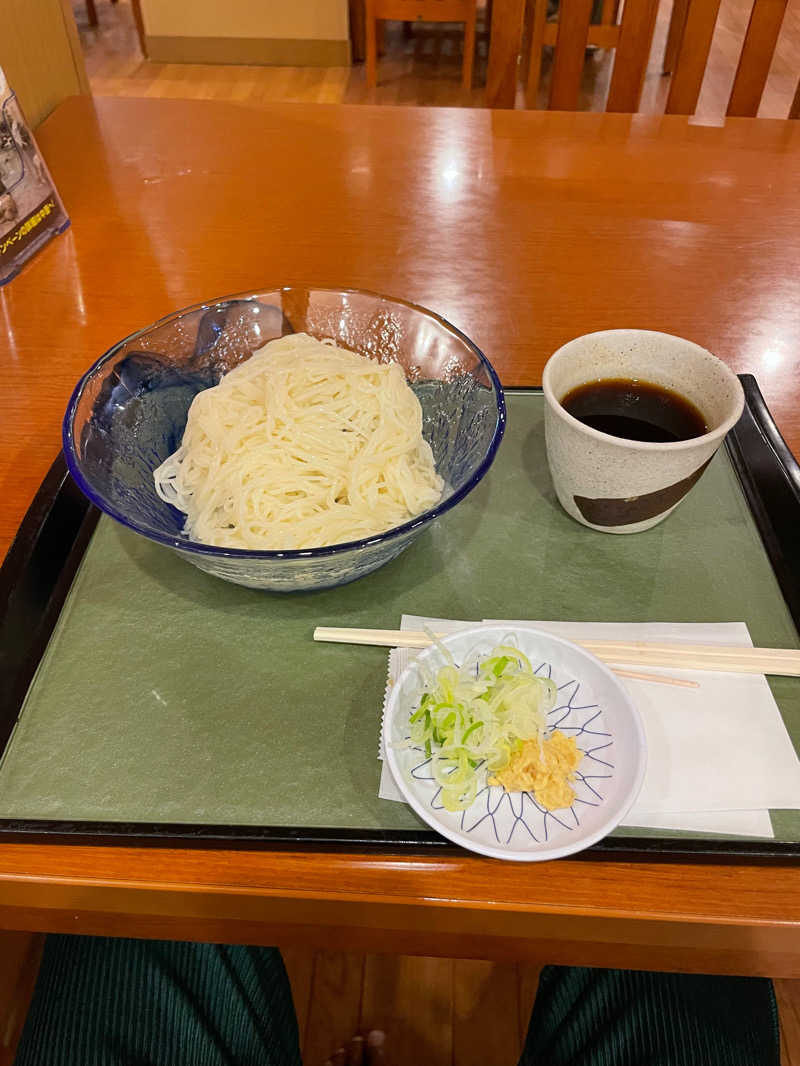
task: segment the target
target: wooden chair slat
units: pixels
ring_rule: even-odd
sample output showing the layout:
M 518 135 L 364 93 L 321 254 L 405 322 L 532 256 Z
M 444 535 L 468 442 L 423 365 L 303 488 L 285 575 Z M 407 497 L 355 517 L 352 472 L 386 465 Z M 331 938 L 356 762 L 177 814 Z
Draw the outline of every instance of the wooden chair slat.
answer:
M 678 55 L 665 110 L 669 114 L 693 115 L 696 109 L 719 11 L 721 0 L 690 0 Z
M 618 20 L 618 12 L 620 4 L 620 0 L 603 0 L 601 19 L 601 24 L 606 25 L 614 25 Z
M 593 4 L 593 0 L 562 0 L 559 15 L 557 40 L 553 65 L 549 104 L 551 110 L 575 110 L 577 106 Z
M 662 66 L 662 73 L 670 74 L 674 71 L 685 26 L 689 4 L 689 0 L 673 0 L 673 4 Z
M 657 0 L 639 0 L 639 3 L 626 3 L 623 13 L 618 46 L 615 53 L 612 77 L 606 107 L 606 111 L 632 113 L 638 110 L 654 32 L 659 4 Z
M 787 0 L 755 0 L 752 10 L 727 110 L 729 116 L 756 117 L 787 6 Z
M 530 31 L 530 46 L 528 76 L 526 85 L 525 100 L 527 108 L 535 109 L 538 105 L 538 90 L 541 73 L 542 53 L 546 23 L 546 0 L 534 0 L 532 14 L 532 21 Z

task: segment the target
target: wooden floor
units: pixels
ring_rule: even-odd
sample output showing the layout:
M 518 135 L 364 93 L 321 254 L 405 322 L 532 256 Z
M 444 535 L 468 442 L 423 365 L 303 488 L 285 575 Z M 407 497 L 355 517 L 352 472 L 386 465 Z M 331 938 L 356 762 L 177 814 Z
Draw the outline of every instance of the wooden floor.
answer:
M 321 1066 L 334 1051 L 356 1033 L 380 1027 L 387 1035 L 387 1066 L 513 1066 L 518 1062 L 538 984 L 539 967 L 464 960 L 352 954 L 287 948 L 283 953 L 292 986 L 305 1066 Z M 0 931 L 0 1066 L 11 1066 L 33 987 L 43 944 L 42 936 Z M 781 1020 L 782 1066 L 800 1066 L 800 981 L 775 981 Z
M 415 26 L 408 36 L 398 24 L 389 24 L 386 54 L 379 63 L 379 84 L 376 90 L 366 89 L 363 66 L 322 68 L 227 66 L 151 63 L 142 58 L 128 0 L 113 5 L 106 0 L 98 0 L 99 26 L 95 29 L 88 27 L 85 2 L 73 0 L 92 90 L 97 95 L 147 96 L 230 100 L 256 104 L 277 101 L 455 106 L 483 106 L 487 48 L 488 44 L 480 13 L 474 89 L 466 93 L 460 86 L 462 32 L 459 26 Z M 752 0 L 723 0 L 695 121 L 714 124 L 722 121 L 750 11 Z M 762 117 L 786 118 L 793 97 L 800 68 L 800 0 L 790 0 L 760 111 Z M 663 112 L 669 82 L 660 71 L 672 0 L 662 0 L 641 106 L 643 112 Z M 602 110 L 612 67 L 611 54 L 600 50 L 586 61 L 581 108 Z M 543 106 L 547 91 L 546 64 L 539 100 Z M 521 89 L 517 106 L 524 107 Z
M 300 1027 L 304 1061 L 309 1066 L 320 1066 L 335 1048 L 355 1033 L 379 1027 L 387 1033 L 387 1066 L 402 1066 L 413 1061 L 428 1066 L 513 1066 L 518 1060 L 536 992 L 539 968 L 477 961 L 387 956 L 369 956 L 289 950 L 283 953 L 291 980 Z
M 321 1066 L 332 1051 L 355 1033 L 381 1027 L 387 1034 L 387 1066 L 406 1066 L 415 1062 L 423 1066 L 516 1066 L 521 1052 L 537 990 L 540 967 L 525 964 L 511 965 L 484 961 L 385 956 L 369 956 L 290 949 L 283 952 L 293 990 L 305 1066 Z M 781 1027 L 781 1066 L 800 1066 L 800 980 L 775 980 Z

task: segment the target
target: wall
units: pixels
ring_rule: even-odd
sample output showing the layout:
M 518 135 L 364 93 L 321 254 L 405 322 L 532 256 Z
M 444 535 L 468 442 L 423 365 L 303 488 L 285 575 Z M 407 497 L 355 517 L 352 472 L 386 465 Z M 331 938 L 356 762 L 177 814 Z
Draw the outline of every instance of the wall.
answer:
M 0 62 L 30 124 L 34 127 L 68 96 L 90 92 L 73 15 L 68 0 L 0 0 Z
M 226 0 L 223 4 L 216 0 L 141 0 L 147 51 L 151 59 L 169 62 L 259 63 L 281 65 L 337 65 L 349 63 L 347 0 Z

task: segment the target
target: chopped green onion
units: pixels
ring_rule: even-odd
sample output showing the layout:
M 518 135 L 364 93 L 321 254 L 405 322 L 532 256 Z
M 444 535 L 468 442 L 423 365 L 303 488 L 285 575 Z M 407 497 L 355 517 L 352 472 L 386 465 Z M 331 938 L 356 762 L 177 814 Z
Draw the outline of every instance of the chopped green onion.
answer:
M 552 680 L 536 675 L 528 658 L 518 649 L 510 645 L 500 645 L 484 658 L 469 657 L 459 668 L 444 647 L 450 661 L 429 681 L 417 707 L 409 717 L 409 744 L 423 749 L 430 760 L 433 777 L 441 787 L 441 802 L 448 811 L 465 810 L 473 801 L 488 772 L 494 773 L 504 768 L 526 740 L 543 737 L 547 712 L 555 706 L 557 691 Z

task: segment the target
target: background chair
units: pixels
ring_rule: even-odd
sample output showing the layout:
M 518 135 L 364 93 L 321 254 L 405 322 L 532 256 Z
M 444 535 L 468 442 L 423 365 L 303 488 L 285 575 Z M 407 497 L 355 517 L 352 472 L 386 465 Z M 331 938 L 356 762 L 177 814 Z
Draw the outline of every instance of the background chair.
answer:
M 462 87 L 470 90 L 472 83 L 472 73 L 475 49 L 476 0 L 366 0 L 365 24 L 366 44 L 366 83 L 369 88 L 375 88 L 377 80 L 378 21 L 388 19 L 409 22 L 415 21 L 436 22 L 463 22 L 465 26 L 462 74 Z
M 546 22 L 546 0 L 534 0 L 531 48 L 526 104 L 535 107 L 540 76 L 542 47 L 548 43 L 555 47 L 548 105 L 549 109 L 576 110 L 587 45 L 616 49 L 606 111 L 637 112 L 649 58 L 658 8 L 658 0 L 627 0 L 620 20 L 591 25 L 593 0 L 561 0 L 558 23 Z M 721 0 L 675 0 L 663 66 L 666 72 L 673 71 L 665 109 L 668 114 L 692 115 L 696 110 Z M 727 109 L 728 116 L 756 116 L 789 0 L 754 0 Z M 800 82 L 788 117 L 800 118 Z M 612 11 L 612 5 L 604 2 L 604 16 Z

